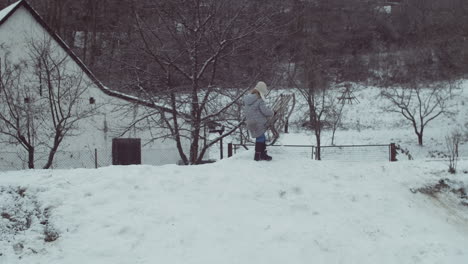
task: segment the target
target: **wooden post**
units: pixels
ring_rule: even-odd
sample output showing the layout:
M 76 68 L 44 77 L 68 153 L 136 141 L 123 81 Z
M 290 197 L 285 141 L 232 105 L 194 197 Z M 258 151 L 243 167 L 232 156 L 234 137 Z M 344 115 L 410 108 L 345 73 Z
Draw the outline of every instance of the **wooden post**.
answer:
M 98 158 L 97 149 L 95 149 L 95 167 L 97 170 L 98 166 Z
M 220 141 L 220 158 L 222 161 L 223 157 L 223 138 L 221 138 Z
M 232 157 L 233 155 L 233 145 L 234 144 L 230 143 L 228 145 L 228 157 Z
M 397 161 L 396 156 L 397 155 L 396 150 L 396 145 L 395 143 L 391 143 L 389 147 L 390 149 L 390 162 L 395 162 Z

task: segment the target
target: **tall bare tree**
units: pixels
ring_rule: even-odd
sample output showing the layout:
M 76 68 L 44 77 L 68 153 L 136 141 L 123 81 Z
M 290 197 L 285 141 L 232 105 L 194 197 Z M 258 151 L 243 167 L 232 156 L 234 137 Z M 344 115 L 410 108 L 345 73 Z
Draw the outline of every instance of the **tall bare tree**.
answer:
M 84 94 L 90 85 L 85 77 L 83 72 L 65 52 L 48 37 L 43 40 L 31 40 L 26 51 L 29 57 L 15 64 L 8 59 L 8 51 L 2 50 L 2 54 L 7 54 L 1 59 L 0 76 L 0 91 L 1 95 L 0 114 L 0 134 L 6 135 L 11 143 L 19 143 L 28 153 L 28 168 L 35 168 L 36 153 L 46 151 L 47 159 L 42 168 L 47 169 L 51 167 L 55 156 L 65 138 L 74 136 L 77 132 L 77 123 L 95 114 L 99 106 L 90 106 L 84 98 Z
M 236 130 L 240 126 L 239 122 L 230 125 L 223 122 L 233 117 L 229 111 L 246 90 L 242 92 L 235 92 L 233 98 L 219 79 L 225 74 L 237 74 L 229 68 L 233 62 L 232 57 L 238 56 L 260 46 L 257 42 L 259 33 L 265 33 L 272 30 L 271 18 L 277 13 L 273 2 L 266 2 L 260 9 L 250 1 L 208 0 L 192 1 L 178 0 L 153 2 L 143 10 L 135 8 L 136 26 L 141 38 L 139 46 L 150 59 L 133 65 L 136 78 L 135 86 L 139 87 L 145 96 L 156 104 L 166 106 L 171 111 L 160 111 L 159 116 L 160 124 L 171 133 L 167 136 L 174 139 L 182 161 L 186 164 L 197 164 L 201 162 L 209 147 Z M 227 127 L 226 133 L 208 141 L 205 133 L 212 125 L 221 123 Z M 257 76 L 261 69 L 256 69 L 256 72 L 245 75 L 243 83 L 247 86 L 253 83 L 251 76 Z M 182 148 L 184 138 L 190 143 L 188 151 Z
M 446 64 L 446 58 L 443 54 L 444 48 L 440 47 L 441 39 L 429 36 L 419 36 L 419 39 L 407 45 L 403 45 L 401 51 L 395 52 L 389 57 L 384 59 L 385 68 L 380 70 L 383 82 L 383 88 L 381 95 L 389 101 L 390 106 L 385 108 L 389 111 L 399 113 L 405 119 L 409 121 L 417 136 L 419 145 L 423 145 L 424 132 L 427 125 L 435 119 L 451 115 L 450 108 L 450 103 L 459 84 L 460 70 Z M 430 9 L 426 9 L 423 18 L 432 14 Z M 421 18 L 421 23 L 427 20 Z M 421 43 L 415 47 L 414 43 Z
M 289 80 L 296 89 L 301 93 L 308 105 L 307 114 L 307 123 L 310 129 L 314 131 L 316 143 L 316 159 L 321 160 L 321 136 L 325 121 L 332 119 L 333 115 L 340 112 L 341 105 L 336 103 L 337 97 L 333 88 L 337 83 L 345 81 L 353 81 L 358 82 L 366 79 L 367 73 L 364 61 L 359 58 L 373 48 L 369 40 L 372 36 L 374 29 L 368 26 L 373 17 L 372 13 L 374 9 L 374 5 L 356 1 L 333 0 L 324 2 L 302 1 L 296 1 L 292 14 L 297 18 L 293 26 L 292 35 L 296 41 L 292 44 L 290 58 Z
M 28 168 L 34 168 L 35 152 L 35 148 L 37 143 L 37 133 L 39 126 L 37 119 L 42 111 L 42 107 L 33 101 L 35 92 L 31 87 L 23 83 L 25 76 L 24 72 L 26 67 L 26 63 L 12 63 L 9 57 L 9 53 L 5 47 L 1 47 L 0 54 L 4 54 L 0 58 L 0 134 L 7 137 L 4 143 L 9 144 L 13 143 L 14 145 L 19 144 L 27 153 L 27 159 Z
M 454 89 L 457 85 L 455 81 L 439 81 L 431 83 L 423 83 L 415 80 L 410 83 L 403 86 L 397 86 L 388 87 L 382 90 L 381 95 L 390 101 L 390 106 L 385 108 L 387 111 L 401 114 L 402 117 L 409 121 L 413 128 L 418 140 L 418 144 L 422 146 L 424 133 L 426 127 L 431 121 L 444 115 L 450 115 L 450 100 L 452 99 Z
M 321 160 L 321 137 L 323 126 L 328 114 L 330 114 L 330 107 L 337 105 L 332 101 L 336 99 L 332 96 L 330 96 L 331 90 L 329 81 L 326 76 L 328 76 L 326 71 L 325 71 L 314 61 L 314 57 L 310 56 L 302 65 L 295 66 L 290 78 L 292 83 L 307 102 L 307 127 L 314 131 L 316 143 L 316 154 L 315 156 L 317 160 Z
M 90 85 L 90 81 L 85 77 L 84 73 L 61 48 L 53 44 L 52 39 L 48 38 L 41 41 L 31 41 L 29 45 L 30 57 L 33 63 L 34 72 L 29 82 L 33 85 L 39 85 L 37 95 L 39 103 L 45 105 L 46 107 L 40 117 L 40 131 L 42 142 L 49 149 L 47 161 L 43 168 L 47 169 L 51 167 L 55 156 L 61 144 L 65 138 L 74 136 L 78 129 L 77 125 L 80 121 L 90 117 L 97 113 L 97 108 L 87 102 L 84 95 Z

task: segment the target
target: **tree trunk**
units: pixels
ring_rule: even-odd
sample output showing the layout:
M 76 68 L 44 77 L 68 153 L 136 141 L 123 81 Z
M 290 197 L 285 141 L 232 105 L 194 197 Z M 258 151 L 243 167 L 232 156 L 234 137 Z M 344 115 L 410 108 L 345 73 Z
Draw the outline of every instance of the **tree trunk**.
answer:
M 58 148 L 58 146 L 54 146 L 49 153 L 48 159 L 46 164 L 44 165 L 43 169 L 50 169 L 52 165 L 56 152 Z
M 34 169 L 34 147 L 30 147 L 29 149 L 28 147 L 28 168 L 30 169 Z
M 99 1 L 93 2 L 93 3 L 91 7 L 92 17 L 92 31 L 91 50 L 91 54 L 89 64 L 90 66 L 94 66 L 97 52 L 97 17 Z
M 201 118 L 200 105 L 198 95 L 199 85 L 199 81 L 197 76 L 199 68 L 198 61 L 198 47 L 194 47 L 192 55 L 193 59 L 192 60 L 192 86 L 191 119 L 192 123 L 191 136 L 191 140 L 192 140 L 190 148 L 190 164 L 194 165 L 198 163 L 199 143 L 200 139 L 201 125 Z
M 316 140 L 316 155 L 315 159 L 317 160 L 321 160 L 321 142 L 320 129 L 319 127 L 317 131 L 317 127 L 315 132 Z
M 199 124 L 194 124 L 195 128 L 193 128 L 192 133 L 192 142 L 190 148 L 190 164 L 197 164 L 198 158 L 199 146 L 199 142 L 200 128 Z
M 176 144 L 177 149 L 182 160 L 185 165 L 188 165 L 189 162 L 186 155 L 185 154 L 182 145 L 180 133 L 180 129 L 178 121 L 177 112 L 176 100 L 176 96 L 174 92 L 171 92 L 170 97 L 171 95 L 171 104 L 173 112 L 172 115 L 172 120 L 174 127 L 175 136 Z M 171 86 L 171 80 L 170 73 L 169 72 L 167 78 L 168 86 L 166 87 L 170 88 Z
M 423 146 L 423 137 L 424 125 L 423 127 L 422 122 L 421 124 L 420 130 L 421 131 L 417 132 L 418 140 L 418 144 L 421 146 Z
M 49 154 L 48 159 L 46 165 L 44 165 L 43 169 L 49 169 L 52 165 L 55 155 L 58 149 L 61 142 L 61 139 L 63 139 L 61 130 L 60 132 L 56 132 L 55 138 L 54 139 L 54 143 Z
M 423 132 L 417 134 L 418 138 L 418 144 L 421 146 L 423 146 Z

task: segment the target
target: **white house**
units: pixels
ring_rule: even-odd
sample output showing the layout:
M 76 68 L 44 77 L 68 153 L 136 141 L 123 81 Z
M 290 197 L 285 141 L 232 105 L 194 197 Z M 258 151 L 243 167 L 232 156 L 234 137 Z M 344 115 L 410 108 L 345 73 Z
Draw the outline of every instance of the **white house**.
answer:
M 112 139 L 118 137 L 141 138 L 143 146 L 142 157 L 143 164 L 162 164 L 175 163 L 180 159 L 174 143 L 158 141 L 147 144 L 154 136 L 148 132 L 131 129 L 123 133 L 122 128 L 127 127 L 135 120 L 140 118 L 153 108 L 152 104 L 131 96 L 113 91 L 104 86 L 72 51 L 58 35 L 54 33 L 40 16 L 27 1 L 21 0 L 0 11 L 0 54 L 0 58 L 4 63 L 7 59 L 10 64 L 24 62 L 25 68 L 22 79 L 23 82 L 29 82 L 23 87 L 39 87 L 43 84 L 32 78 L 35 70 L 34 62 L 31 58 L 31 43 L 47 43 L 54 58 L 64 58 L 63 66 L 66 72 L 83 76 L 79 86 L 83 89 L 77 109 L 96 109 L 91 117 L 81 120 L 77 124 L 78 129 L 70 136 L 66 137 L 60 146 L 54 162 L 54 168 L 87 167 L 93 167 L 95 155 L 97 152 L 99 166 L 111 164 L 111 155 Z M 24 149 L 19 146 L 11 146 L 5 136 L 0 135 L 0 170 L 26 168 L 27 164 Z M 36 146 L 36 168 L 40 168 L 46 158 L 44 154 L 50 146 Z M 33 100 L 38 100 L 46 95 L 36 91 L 31 95 Z M 25 102 L 29 102 L 30 98 L 24 98 Z M 31 80 L 37 82 L 31 85 Z M 128 109 L 132 109 L 129 115 Z

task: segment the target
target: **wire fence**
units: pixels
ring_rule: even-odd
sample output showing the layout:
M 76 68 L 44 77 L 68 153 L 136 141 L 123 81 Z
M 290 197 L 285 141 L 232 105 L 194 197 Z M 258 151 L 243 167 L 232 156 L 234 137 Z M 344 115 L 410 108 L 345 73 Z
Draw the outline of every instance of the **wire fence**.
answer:
M 75 151 L 61 151 L 57 153 L 53 161 L 51 169 L 65 169 L 88 168 L 96 168 L 108 166 L 112 165 L 112 157 L 110 151 L 103 150 L 93 149 L 95 150 Z
M 351 161 L 385 161 L 383 160 L 392 161 L 396 161 L 395 158 L 392 158 L 392 144 L 388 144 L 384 145 L 355 145 L 333 146 L 321 146 L 321 160 L 328 160 Z
M 321 146 L 320 152 L 321 160 L 348 161 L 396 161 L 398 153 L 398 159 L 401 159 L 400 155 L 405 155 L 393 144 L 383 144 L 379 145 L 352 145 L 330 146 Z M 96 168 L 103 167 L 112 165 L 112 151 L 104 149 L 89 149 L 80 151 L 58 151 L 55 156 L 51 168 L 54 169 Z M 142 159 L 142 164 L 149 165 L 155 165 L 176 164 L 180 159 L 179 154 L 175 148 L 164 147 L 151 149 L 145 148 L 141 149 Z M 16 152 L 0 152 L 0 171 L 23 170 L 28 168 L 27 152 L 22 151 Z M 313 145 L 273 145 L 268 148 L 287 148 L 288 156 L 304 157 L 312 159 L 317 159 L 317 148 Z M 254 144 L 240 144 L 228 143 L 228 157 L 244 149 L 254 148 Z M 35 168 L 40 169 L 45 165 L 48 157 L 48 153 L 35 153 Z M 462 145 L 460 149 L 460 154 L 464 153 L 468 153 L 467 145 Z M 435 156 L 431 159 L 438 158 L 445 161 L 446 157 Z M 465 156 L 460 155 L 460 158 L 465 157 Z
M 28 167 L 26 161 L 26 163 L 21 161 L 21 155 L 15 152 L 1 152 L 0 155 L 0 170 L 13 170 L 24 169 Z
M 52 164 L 51 169 L 55 169 L 98 168 L 112 165 L 112 150 L 100 149 L 85 149 L 87 150 L 75 151 L 57 151 L 54 157 Z M 146 148 L 141 149 L 142 159 L 142 164 L 149 165 L 155 165 L 176 164 L 179 159 L 179 155 L 176 149 L 167 147 L 169 148 L 154 148 L 150 149 Z M 17 152 L 0 152 L 0 171 L 7 171 L 28 169 L 28 154 L 24 151 L 19 151 Z M 34 164 L 36 169 L 42 169 L 46 163 L 48 158 L 48 153 L 40 153 L 36 152 Z
M 95 149 L 93 150 L 71 151 L 56 151 L 51 167 L 51 169 L 64 169 L 87 168 L 97 168 L 112 165 L 112 160 L 111 153 L 108 151 Z M 0 170 L 4 171 L 9 170 L 19 170 L 28 169 L 28 154 L 24 151 L 19 151 L 17 152 L 0 152 Z M 34 155 L 34 167 L 39 169 L 44 167 L 48 159 L 48 153 L 35 152 Z
M 330 146 L 320 146 L 320 160 L 349 161 L 396 161 L 396 150 L 394 144 L 382 144 L 378 145 L 352 145 Z M 289 156 L 306 157 L 312 159 L 318 159 L 317 147 L 313 145 L 270 145 L 269 148 L 287 148 Z M 232 156 L 232 154 L 236 154 L 240 149 L 247 149 L 256 146 L 253 144 L 230 144 L 230 147 L 228 144 L 228 156 Z

